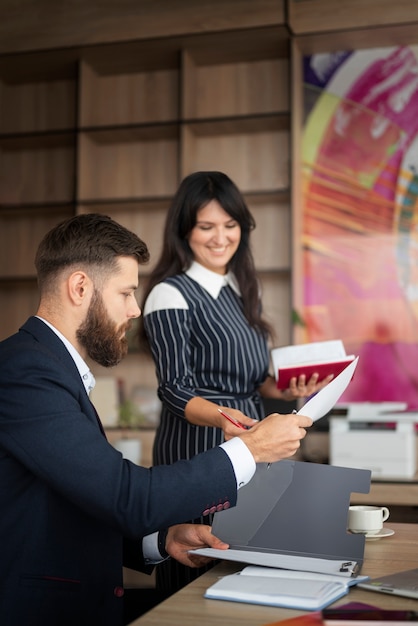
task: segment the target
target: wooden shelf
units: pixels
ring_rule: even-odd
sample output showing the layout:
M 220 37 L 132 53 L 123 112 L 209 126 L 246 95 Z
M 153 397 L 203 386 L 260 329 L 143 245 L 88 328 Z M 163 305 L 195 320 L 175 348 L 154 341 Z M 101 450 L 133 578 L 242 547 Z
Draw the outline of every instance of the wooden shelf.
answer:
M 2 104 L 2 114 L 0 118 L 0 133 L 25 133 L 58 130 L 74 129 L 76 118 L 76 84 L 74 79 L 32 81 L 23 83 L 8 83 L 0 79 L 0 96 Z
M 259 271 L 290 271 L 291 259 L 291 249 L 290 237 L 285 238 L 285 234 L 290 232 L 290 223 L 291 217 L 290 198 L 288 193 L 273 193 L 271 194 L 261 194 L 257 196 L 250 196 L 246 198 L 250 210 L 256 222 L 256 228 L 251 234 L 251 238 L 255 264 Z
M 52 131 L 37 131 L 26 133 L 6 133 L 0 134 L 0 149 L 7 151 L 14 152 L 21 150 L 52 149 L 63 147 L 69 147 L 75 150 L 75 135 L 74 130 L 70 132 L 63 130 L 56 130 Z
M 234 120 L 207 121 L 186 123 L 182 129 L 182 175 L 186 175 L 195 170 L 220 170 L 229 175 L 244 193 L 288 188 L 290 169 L 288 116 L 273 115 L 254 118 L 245 118 Z
M 184 73 L 183 88 L 183 109 L 182 113 L 184 118 L 200 118 L 250 115 L 266 113 L 289 112 L 288 64 L 288 58 L 264 58 L 229 62 L 224 59 L 215 63 L 209 63 L 206 58 L 199 65 L 199 58 L 193 57 L 193 52 L 185 51 L 183 55 L 183 69 Z
M 73 205 L 64 205 L 62 206 L 52 206 L 43 209 L 39 208 L 35 210 L 16 207 L 5 209 L 0 209 L 0 282 L 6 278 L 22 278 L 35 277 L 34 259 L 37 247 L 43 237 L 56 223 L 70 217 L 74 212 Z
M 81 65 L 81 101 L 80 120 L 81 126 L 93 126 L 119 125 L 160 122 L 177 120 L 179 116 L 179 71 L 177 67 L 168 67 L 136 69 L 131 66 L 132 60 L 129 65 L 119 69 L 118 73 L 102 73 L 109 68 L 96 69 L 83 61 Z
M 67 51 L 56 51 L 0 57 L 0 91 L 3 117 L 0 123 L 0 244 L 0 285 L 27 315 L 34 312 L 33 285 L 13 291 L 12 278 L 34 276 L 33 260 L 40 237 L 56 223 L 75 213 L 97 212 L 107 214 L 137 233 L 149 246 L 152 261 L 139 271 L 143 277 L 152 269 L 161 251 L 164 222 L 169 203 L 183 177 L 196 170 L 220 170 L 228 174 L 245 195 L 257 224 L 251 240 L 263 287 L 265 312 L 285 344 L 290 341 L 290 161 L 289 34 L 284 26 L 261 27 L 104 44 Z M 141 380 L 155 381 L 154 366 L 141 358 Z M 2 328 L 14 327 L 16 314 L 0 313 L 7 321 Z M 129 377 L 133 364 L 130 357 L 122 367 L 123 378 Z
M 315 33 L 323 35 L 330 31 L 340 31 L 344 29 L 350 30 L 354 37 L 357 29 L 368 29 L 372 32 L 379 32 L 380 28 L 387 26 L 393 28 L 399 25 L 407 25 L 415 22 L 414 26 L 416 31 L 417 13 L 415 0 L 403 0 L 394 4 L 391 0 L 379 0 L 378 6 L 374 0 L 343 0 L 336 4 L 334 0 L 312 0 L 308 3 L 303 3 L 293 0 L 288 3 L 288 14 L 289 24 L 293 32 L 298 35 L 306 33 Z
M 262 298 L 264 315 L 273 328 L 275 336 L 273 341 L 274 345 L 286 345 L 290 341 L 291 333 L 291 319 L 290 315 L 291 307 L 291 294 L 289 286 L 291 273 L 290 269 L 272 272 L 264 271 L 259 271 L 259 276 L 262 292 Z
M 74 201 L 74 182 L 75 138 L 71 133 L 37 133 L 26 135 L 0 136 L 0 184 L 1 189 L 0 204 L 16 204 L 52 202 L 58 203 Z
M 78 211 L 82 213 L 95 212 L 109 215 L 120 223 L 134 232 L 145 241 L 150 252 L 150 261 L 147 265 L 140 268 L 140 275 L 147 275 L 153 268 L 160 254 L 162 246 L 162 236 L 165 218 L 170 199 L 167 197 L 162 199 L 153 199 L 138 201 L 133 201 L 117 203 L 113 202 L 84 204 L 79 206 Z
M 152 196 L 166 196 L 174 193 L 178 183 L 178 125 L 159 125 L 151 128 L 142 127 L 82 132 L 79 138 L 78 185 L 78 201 L 95 200 L 137 198 Z

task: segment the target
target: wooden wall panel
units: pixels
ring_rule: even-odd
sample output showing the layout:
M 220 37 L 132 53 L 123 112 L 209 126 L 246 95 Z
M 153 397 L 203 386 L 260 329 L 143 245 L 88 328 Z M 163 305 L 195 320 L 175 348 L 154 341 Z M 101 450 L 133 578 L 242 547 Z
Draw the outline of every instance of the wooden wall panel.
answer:
M 322 33 L 337 30 L 359 29 L 385 26 L 390 25 L 400 25 L 418 21 L 418 3 L 414 0 L 399 0 L 395 2 L 391 0 L 287 0 L 288 6 L 288 24 L 293 34 L 297 35 L 311 33 Z
M 415 45 L 418 41 L 418 20 L 417 22 L 403 25 L 387 26 L 377 28 L 375 27 L 353 30 L 344 30 L 320 33 L 310 33 L 293 37 L 292 42 L 303 55 L 307 55 L 325 52 L 334 52 L 344 50 L 354 50 L 392 46 L 402 46 Z
M 59 0 L 2 0 L 0 4 L 0 53 L 74 46 L 185 34 L 279 24 L 284 24 L 284 0 L 190 0 L 127 0 L 123 2 L 103 0 Z
M 0 309 L 1 313 L 0 322 L 0 341 L 7 338 L 10 335 L 18 331 L 19 327 L 26 321 L 28 317 L 36 312 L 39 300 L 39 296 L 36 281 L 21 281 L 15 278 L 12 281 L 0 282 Z

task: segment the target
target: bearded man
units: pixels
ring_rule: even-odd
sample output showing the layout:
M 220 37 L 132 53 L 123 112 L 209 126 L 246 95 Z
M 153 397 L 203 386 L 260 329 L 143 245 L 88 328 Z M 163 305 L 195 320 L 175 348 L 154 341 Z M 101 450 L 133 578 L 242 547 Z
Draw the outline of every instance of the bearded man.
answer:
M 53 228 L 40 243 L 35 259 L 40 293 L 39 311 L 15 334 L 0 343 L 0 614 L 2 626 L 121 626 L 123 619 L 123 565 L 148 572 L 164 558 L 172 557 L 189 566 L 199 566 L 206 561 L 189 555 L 188 549 L 206 546 L 228 548 L 225 544 L 211 534 L 209 526 L 181 524 L 210 510 L 219 510 L 236 504 L 238 488 L 253 477 L 256 462 L 273 462 L 294 454 L 312 421 L 300 415 L 273 415 L 231 440 L 188 461 L 146 469 L 124 459 L 107 441 L 101 423 L 88 395 L 95 380 L 86 362 L 87 357 L 108 368 L 117 364 L 127 352 L 126 331 L 132 319 L 141 315 L 136 299 L 139 265 L 148 262 L 147 245 L 136 235 L 105 215 L 78 215 Z

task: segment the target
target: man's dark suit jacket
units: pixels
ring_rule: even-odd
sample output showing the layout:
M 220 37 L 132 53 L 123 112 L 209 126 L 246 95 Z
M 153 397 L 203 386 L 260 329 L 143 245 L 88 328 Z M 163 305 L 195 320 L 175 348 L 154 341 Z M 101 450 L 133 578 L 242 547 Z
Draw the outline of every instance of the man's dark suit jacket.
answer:
M 157 530 L 198 517 L 210 507 L 235 505 L 237 494 L 235 475 L 229 458 L 221 448 L 215 448 L 188 461 L 146 469 L 124 460 L 103 435 L 75 364 L 63 343 L 47 325 L 37 318 L 30 318 L 18 333 L 0 343 L 0 624 L 6 626 L 120 626 L 123 612 L 122 564 L 149 572 L 142 554 L 142 537 Z

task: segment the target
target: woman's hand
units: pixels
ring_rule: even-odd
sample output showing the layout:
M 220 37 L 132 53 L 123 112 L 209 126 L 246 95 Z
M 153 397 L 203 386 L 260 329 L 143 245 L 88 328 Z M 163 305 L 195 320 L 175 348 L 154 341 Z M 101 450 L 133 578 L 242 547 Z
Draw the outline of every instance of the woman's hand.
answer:
M 185 417 L 191 423 L 198 426 L 209 426 L 219 428 L 223 430 L 226 439 L 229 439 L 243 432 L 243 428 L 235 425 L 220 413 L 219 408 L 235 420 L 243 425 L 244 429 L 253 427 L 259 421 L 250 418 L 240 411 L 235 409 L 218 405 L 208 400 L 198 397 L 193 397 L 187 404 L 185 408 Z
M 225 440 L 228 440 L 242 433 L 243 430 L 251 429 L 258 421 L 248 417 L 239 410 L 228 407 L 217 407 L 221 420 L 219 427 L 223 429 Z M 234 420 L 237 424 L 233 424 Z
M 317 392 L 328 384 L 333 379 L 333 375 L 330 375 L 318 383 L 318 374 L 313 374 L 307 382 L 305 375 L 302 375 L 298 378 L 295 377 L 291 379 L 288 389 L 282 391 L 284 401 L 285 400 L 292 400 L 301 397 L 307 397 Z
M 333 379 L 333 374 L 327 377 L 318 383 L 318 374 L 313 374 L 306 382 L 306 376 L 302 375 L 297 378 L 295 377 L 290 380 L 290 383 L 288 388 L 284 390 L 277 389 L 276 382 L 272 376 L 268 376 L 266 380 L 259 389 L 262 396 L 268 398 L 274 398 L 287 401 L 291 401 L 301 397 L 306 397 L 315 393 L 324 387 Z

